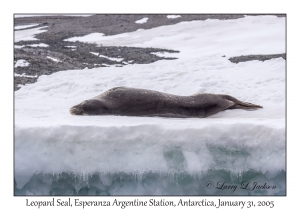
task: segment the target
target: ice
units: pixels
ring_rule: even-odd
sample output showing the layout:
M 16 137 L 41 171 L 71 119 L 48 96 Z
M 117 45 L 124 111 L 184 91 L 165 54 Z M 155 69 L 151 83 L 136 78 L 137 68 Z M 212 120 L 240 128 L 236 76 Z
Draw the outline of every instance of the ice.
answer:
M 209 177 L 213 177 L 217 180 L 224 174 L 236 178 L 242 174 L 250 180 L 260 179 L 282 184 L 271 194 L 285 194 L 285 132 L 285 69 L 286 61 L 280 57 L 262 62 L 256 60 L 234 64 L 227 59 L 231 56 L 285 53 L 285 19 L 272 16 L 255 16 L 232 20 L 215 20 L 182 22 L 178 24 L 111 36 L 93 34 L 72 40 L 102 43 L 108 46 L 114 45 L 152 47 L 180 50 L 176 60 L 162 60 L 149 64 L 139 64 L 127 65 L 121 68 L 115 67 L 62 71 L 49 75 L 40 76 L 37 82 L 24 86 L 15 93 L 15 177 L 18 188 L 33 193 L 31 186 L 37 180 L 35 176 L 45 179 L 50 174 L 58 174 L 67 173 L 70 181 L 79 176 L 86 177 L 74 182 L 70 188 L 66 187 L 64 191 L 54 191 L 58 188 L 51 188 L 54 194 L 75 192 L 87 193 L 89 176 L 99 176 L 91 189 L 96 194 L 140 194 L 176 194 L 215 194 L 215 192 L 195 187 L 198 179 L 205 180 Z M 203 92 L 230 95 L 244 101 L 260 105 L 265 108 L 253 111 L 235 110 L 227 110 L 207 118 L 183 118 L 104 116 L 74 116 L 69 114 L 69 108 L 85 100 L 93 97 L 109 89 L 118 86 L 124 86 L 149 89 L 179 95 L 190 95 Z M 43 181 L 44 190 L 37 192 L 41 194 L 49 189 L 48 179 Z M 171 186 L 181 186 L 180 192 Z M 156 178 L 160 173 L 163 178 Z
M 104 34 L 102 33 L 92 33 L 90 34 L 85 36 L 85 38 L 81 37 L 75 37 L 63 40 L 66 41 L 75 42 L 80 38 L 81 41 L 94 39 L 94 37 L 104 36 Z
M 44 173 L 35 173 L 25 185 L 22 189 L 15 187 L 15 195 L 68 195 L 66 196 L 75 195 L 229 195 L 280 195 L 285 195 L 285 182 L 280 181 L 285 179 L 285 173 L 282 171 L 272 178 L 268 177 L 268 172 L 262 173 L 252 170 L 246 171 L 237 175 L 229 171 L 221 170 L 211 170 L 207 172 L 192 174 L 184 172 L 173 171 L 169 173 L 158 172 L 149 170 L 142 173 L 137 172 L 127 173 L 121 172 L 113 173 L 98 173 L 98 172 L 86 174 L 62 173 L 58 174 Z M 254 182 L 263 183 L 268 183 L 269 186 L 276 186 L 276 189 L 270 189 L 266 192 L 265 190 L 245 190 L 240 188 L 241 180 L 249 180 L 251 187 Z M 217 185 L 218 182 L 224 182 L 228 185 L 237 185 L 236 191 L 209 189 L 206 186 L 208 180 L 212 181 Z

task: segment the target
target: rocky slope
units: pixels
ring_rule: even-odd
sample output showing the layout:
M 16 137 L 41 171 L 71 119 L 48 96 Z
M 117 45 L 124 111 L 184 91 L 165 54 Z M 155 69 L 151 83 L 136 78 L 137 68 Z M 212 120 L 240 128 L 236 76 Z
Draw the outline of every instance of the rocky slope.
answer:
M 63 40 L 76 36 L 82 36 L 96 32 L 103 33 L 106 35 L 113 35 L 122 33 L 135 31 L 139 29 L 148 29 L 165 25 L 175 24 L 182 21 L 202 20 L 211 19 L 219 19 L 223 20 L 232 19 L 243 18 L 245 15 L 238 14 L 232 15 L 228 14 L 224 15 L 195 14 L 181 15 L 177 18 L 168 18 L 166 14 L 153 15 L 145 14 L 133 14 L 135 15 L 120 14 L 112 15 L 101 14 L 99 15 L 92 15 L 87 17 L 69 16 L 43 16 L 14 18 L 14 25 L 19 26 L 31 24 L 37 24 L 31 28 L 35 28 L 47 25 L 46 32 L 35 35 L 38 40 L 32 41 L 20 41 L 15 43 L 19 48 L 15 47 L 14 54 L 15 71 L 14 89 L 18 90 L 21 85 L 35 82 L 40 75 L 48 75 L 58 71 L 75 69 L 79 69 L 114 66 L 120 67 L 136 63 L 141 64 L 148 64 L 163 59 L 171 60 L 176 58 L 177 51 L 164 49 L 148 48 L 120 47 L 104 46 L 97 46 L 94 44 L 88 44 L 80 42 L 68 42 Z M 174 57 L 160 57 L 151 53 L 162 52 L 174 53 Z M 15 65 L 19 60 L 24 60 L 30 64 L 23 66 Z M 143 24 L 136 23 L 136 21 L 146 17 L 148 18 L 147 22 Z M 41 43 L 48 45 L 47 47 L 40 46 L 33 47 Z M 244 56 L 242 60 L 248 60 L 252 58 L 248 58 Z M 286 16 L 278 13 L 277 16 L 281 17 Z M 231 61 L 236 62 L 237 58 L 232 58 Z M 267 56 L 263 55 L 264 58 L 271 59 Z M 25 28 L 20 30 L 27 30 L 29 28 Z

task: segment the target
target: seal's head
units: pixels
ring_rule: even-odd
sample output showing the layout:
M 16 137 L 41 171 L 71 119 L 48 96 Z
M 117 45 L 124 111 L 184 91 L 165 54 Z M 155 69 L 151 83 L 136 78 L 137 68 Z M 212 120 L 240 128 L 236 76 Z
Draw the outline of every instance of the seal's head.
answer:
M 89 99 L 91 100 L 86 100 L 81 103 L 70 108 L 70 113 L 73 115 L 98 115 L 105 114 L 105 109 L 102 104 L 101 101 L 94 99 Z

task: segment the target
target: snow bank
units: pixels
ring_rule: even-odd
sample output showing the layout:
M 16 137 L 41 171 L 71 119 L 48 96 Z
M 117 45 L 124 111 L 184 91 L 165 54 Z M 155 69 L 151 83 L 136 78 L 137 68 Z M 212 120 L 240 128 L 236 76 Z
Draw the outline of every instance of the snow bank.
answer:
M 194 61 L 189 64 L 187 60 L 167 61 L 161 61 L 148 65 L 134 65 L 121 68 L 110 67 L 109 71 L 104 68 L 88 70 L 75 70 L 55 73 L 49 76 L 40 76 L 37 83 L 25 86 L 15 93 L 16 97 L 15 106 L 15 167 L 17 183 L 24 174 L 36 171 L 49 171 L 57 173 L 64 171 L 84 172 L 104 171 L 157 170 L 168 171 L 172 169 L 163 155 L 166 150 L 178 149 L 184 154 L 186 165 L 184 169 L 188 171 L 204 171 L 212 167 L 229 169 L 237 173 L 246 170 L 253 169 L 276 172 L 285 169 L 285 78 L 285 61 L 281 58 L 263 62 L 255 61 L 238 64 L 232 64 L 223 57 L 213 63 Z M 68 113 L 70 107 L 116 86 L 128 86 L 151 89 L 181 95 L 189 95 L 202 92 L 229 94 L 240 99 L 264 106 L 264 108 L 256 111 L 228 110 L 205 119 L 179 119 L 108 116 L 73 116 Z M 217 164 L 222 159 L 224 164 Z M 236 153 L 239 157 L 230 155 Z

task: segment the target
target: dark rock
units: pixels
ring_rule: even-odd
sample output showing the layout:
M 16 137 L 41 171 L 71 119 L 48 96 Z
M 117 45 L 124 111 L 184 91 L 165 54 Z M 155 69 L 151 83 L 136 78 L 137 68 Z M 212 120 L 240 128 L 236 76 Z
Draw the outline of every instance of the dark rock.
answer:
M 281 57 L 286 60 L 286 55 L 284 52 L 283 54 L 279 54 L 263 55 L 250 55 L 234 57 L 229 58 L 229 59 L 232 63 L 236 63 L 249 61 L 256 60 L 263 61 Z

